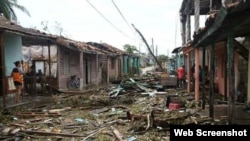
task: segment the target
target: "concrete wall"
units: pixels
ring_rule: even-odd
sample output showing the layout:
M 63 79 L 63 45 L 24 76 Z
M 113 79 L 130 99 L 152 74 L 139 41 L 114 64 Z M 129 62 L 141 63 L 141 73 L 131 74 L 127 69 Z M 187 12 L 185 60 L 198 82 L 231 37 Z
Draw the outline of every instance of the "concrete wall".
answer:
M 4 33 L 3 36 L 4 51 L 5 57 L 6 76 L 10 76 L 13 68 L 15 67 L 14 62 L 18 60 L 22 61 L 22 43 L 21 36 L 17 35 Z

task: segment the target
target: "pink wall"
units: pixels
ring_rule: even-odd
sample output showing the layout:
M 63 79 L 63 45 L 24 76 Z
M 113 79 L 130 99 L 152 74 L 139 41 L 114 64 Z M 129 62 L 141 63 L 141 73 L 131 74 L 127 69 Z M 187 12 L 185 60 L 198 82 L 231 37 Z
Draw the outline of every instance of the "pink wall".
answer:
M 225 88 L 224 90 L 225 85 L 224 81 L 225 75 L 224 77 L 224 72 L 226 68 L 225 64 L 226 58 L 226 46 L 220 46 L 216 47 L 215 51 L 215 55 L 217 62 L 216 66 L 217 66 L 216 72 L 217 74 L 217 78 L 216 75 L 214 80 L 216 85 L 214 86 L 217 87 L 218 87 L 218 93 L 224 95 L 225 93 Z M 235 52 L 234 55 L 234 66 L 235 74 L 237 74 L 238 63 L 239 57 L 238 53 Z M 235 75 L 235 82 L 237 79 L 237 75 Z M 229 90 L 230 89 L 227 89 L 227 95 Z

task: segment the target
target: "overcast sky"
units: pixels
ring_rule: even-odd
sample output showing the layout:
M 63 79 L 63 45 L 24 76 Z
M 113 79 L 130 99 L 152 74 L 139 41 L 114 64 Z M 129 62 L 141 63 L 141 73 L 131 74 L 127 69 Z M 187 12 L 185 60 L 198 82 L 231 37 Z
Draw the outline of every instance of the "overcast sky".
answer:
M 136 33 L 131 24 L 134 24 L 137 29 L 143 34 L 149 45 L 158 46 L 158 55 L 163 54 L 170 55 L 173 49 L 181 45 L 179 11 L 182 0 L 18 0 L 18 4 L 25 6 L 32 16 L 30 17 L 17 10 L 18 22 L 24 27 L 32 27 L 41 30 L 45 26 L 42 26 L 41 22 L 48 22 L 49 32 L 57 35 L 60 33 L 57 27 L 62 27 L 62 35 L 78 41 L 89 42 L 89 41 L 96 42 L 105 42 L 118 48 L 123 49 L 123 45 L 127 44 L 134 45 L 139 49 L 139 45 L 142 52 L 146 52 L 146 46 L 142 40 L 138 33 Z

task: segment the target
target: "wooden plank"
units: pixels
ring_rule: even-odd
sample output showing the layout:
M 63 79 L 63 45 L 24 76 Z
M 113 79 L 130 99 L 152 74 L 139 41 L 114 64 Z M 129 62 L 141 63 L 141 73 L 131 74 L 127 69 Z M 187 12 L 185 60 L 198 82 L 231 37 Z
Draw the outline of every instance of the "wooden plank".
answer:
M 105 107 L 104 108 L 98 109 L 97 109 L 90 111 L 92 114 L 97 114 L 105 112 L 109 110 L 109 108 Z
M 22 117 L 34 117 L 39 116 L 37 117 L 44 116 L 50 116 L 55 117 L 60 116 L 62 115 L 58 113 L 54 113 L 40 112 L 21 112 L 23 113 L 18 113 L 17 116 Z
M 86 135 L 71 134 L 65 133 L 60 133 L 48 132 L 38 131 L 34 131 L 22 130 L 24 131 L 20 131 L 25 133 L 28 134 L 34 134 L 42 136 L 57 136 L 72 137 L 85 137 Z

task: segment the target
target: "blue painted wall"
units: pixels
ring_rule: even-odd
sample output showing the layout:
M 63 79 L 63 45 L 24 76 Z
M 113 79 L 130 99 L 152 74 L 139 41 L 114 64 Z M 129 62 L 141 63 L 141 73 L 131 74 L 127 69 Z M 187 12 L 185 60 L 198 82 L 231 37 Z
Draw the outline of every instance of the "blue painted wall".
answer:
M 181 53 L 179 53 L 177 58 L 178 58 L 177 64 L 177 68 L 181 66 L 183 63 L 184 65 L 183 58 L 183 54 Z
M 123 72 L 126 76 L 128 72 L 127 62 L 128 56 L 123 56 Z
M 5 66 L 6 76 L 10 76 L 11 74 L 12 69 L 15 67 L 14 62 L 18 60 L 22 61 L 22 43 L 21 36 L 16 35 L 14 34 L 10 34 L 4 33 L 3 36 L 4 53 L 5 55 Z

